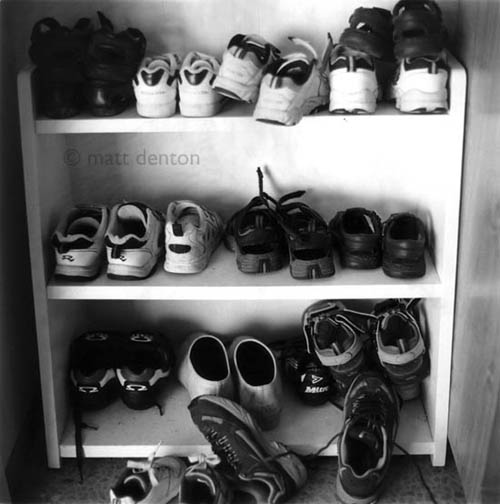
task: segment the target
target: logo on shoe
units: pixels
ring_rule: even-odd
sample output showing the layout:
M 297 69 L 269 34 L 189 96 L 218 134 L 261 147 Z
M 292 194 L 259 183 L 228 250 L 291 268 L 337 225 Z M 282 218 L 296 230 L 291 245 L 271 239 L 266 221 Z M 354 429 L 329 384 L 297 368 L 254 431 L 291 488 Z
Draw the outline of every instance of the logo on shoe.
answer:
M 126 391 L 137 392 L 143 392 L 147 391 L 147 387 L 146 385 L 132 384 L 127 384 L 125 388 Z
M 94 333 L 90 333 L 84 338 L 88 341 L 106 341 L 108 338 L 108 334 L 100 332 L 96 332 Z
M 63 254 L 65 255 L 62 255 L 61 259 L 67 261 L 73 262 L 75 260 L 74 256 L 67 254 Z
M 119 259 L 123 262 L 127 261 L 127 257 L 125 255 L 121 254 L 119 257 Z
M 142 333 L 135 333 L 131 335 L 130 340 L 135 342 L 144 343 L 148 343 L 153 341 L 153 337 L 150 335 Z
M 324 387 L 318 386 L 306 386 L 305 391 L 305 393 L 323 393 L 328 391 L 330 387 L 326 386 L 322 386 Z
M 78 389 L 79 392 L 87 394 L 91 394 L 96 393 L 99 391 L 98 387 L 92 386 L 79 386 Z

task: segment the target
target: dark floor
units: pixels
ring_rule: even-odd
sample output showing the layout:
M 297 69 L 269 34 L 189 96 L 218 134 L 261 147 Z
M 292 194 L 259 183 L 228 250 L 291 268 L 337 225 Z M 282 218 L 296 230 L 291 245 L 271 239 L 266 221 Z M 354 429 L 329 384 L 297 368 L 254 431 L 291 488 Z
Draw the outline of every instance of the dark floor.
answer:
M 109 489 L 125 466 L 125 461 L 120 459 L 90 459 L 85 461 L 84 484 L 80 483 L 75 461 L 65 459 L 60 470 L 51 470 L 36 464 L 24 475 L 18 489 L 13 492 L 13 502 L 36 504 L 60 503 L 67 504 L 97 504 L 109 502 Z M 445 467 L 432 467 L 429 456 L 394 456 L 382 495 L 378 502 L 403 504 L 407 503 L 420 504 L 433 503 L 432 499 L 420 478 L 416 464 L 421 468 L 423 477 L 438 504 L 466 503 L 453 458 L 449 455 Z M 309 478 L 304 488 L 287 502 L 298 504 L 335 504 L 339 502 L 335 495 L 335 481 L 337 470 L 337 458 L 321 457 L 309 467 Z

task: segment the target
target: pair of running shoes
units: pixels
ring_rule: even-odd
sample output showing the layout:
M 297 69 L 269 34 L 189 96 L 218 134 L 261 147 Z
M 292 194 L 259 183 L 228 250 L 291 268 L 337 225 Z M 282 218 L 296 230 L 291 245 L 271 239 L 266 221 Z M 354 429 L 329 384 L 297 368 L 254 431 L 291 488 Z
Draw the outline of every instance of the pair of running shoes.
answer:
M 160 212 L 140 202 L 126 202 L 115 205 L 110 212 L 105 205 L 84 205 L 73 207 L 63 215 L 52 236 L 52 244 L 56 258 L 55 276 L 76 280 L 89 280 L 99 276 L 105 254 L 107 262 L 107 276 L 112 279 L 127 280 L 145 279 L 152 274 L 159 260 L 165 255 L 164 269 L 168 272 L 177 273 L 196 273 L 206 268 L 211 255 L 219 243 L 223 235 L 223 224 L 218 214 L 204 206 L 188 200 L 178 200 L 170 202 L 165 216 Z

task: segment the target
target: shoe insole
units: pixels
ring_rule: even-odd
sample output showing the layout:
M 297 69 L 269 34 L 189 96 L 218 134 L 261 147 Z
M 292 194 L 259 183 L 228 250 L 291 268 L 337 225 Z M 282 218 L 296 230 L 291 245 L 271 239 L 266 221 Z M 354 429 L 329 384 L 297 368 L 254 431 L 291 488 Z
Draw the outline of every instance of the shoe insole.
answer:
M 88 237 L 93 237 L 96 233 L 99 226 L 99 222 L 95 218 L 91 217 L 81 217 L 76 219 L 71 223 L 69 225 L 66 232 L 68 234 L 75 235 L 80 234 L 84 235 Z

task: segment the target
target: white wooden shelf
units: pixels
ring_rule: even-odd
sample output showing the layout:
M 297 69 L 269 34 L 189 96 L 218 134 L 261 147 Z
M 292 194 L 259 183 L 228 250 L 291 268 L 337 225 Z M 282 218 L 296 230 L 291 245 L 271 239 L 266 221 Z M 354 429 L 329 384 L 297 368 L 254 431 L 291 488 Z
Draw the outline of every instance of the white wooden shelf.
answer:
M 157 408 L 141 411 L 130 410 L 119 400 L 101 411 L 83 413 L 84 422 L 98 430 L 86 429 L 82 430 L 84 450 L 87 457 L 129 457 L 138 458 L 147 457 L 160 442 L 163 442 L 157 456 L 173 455 L 188 456 L 210 452 L 210 446 L 193 423 L 188 410 L 189 396 L 187 392 L 176 380 L 172 380 L 165 390 L 163 403 L 165 407 L 165 414 L 161 417 Z M 301 403 L 289 386 L 284 386 L 283 407 L 280 424 L 273 430 L 265 432 L 265 436 L 271 440 L 279 441 L 301 454 L 307 454 L 319 450 L 342 428 L 343 414 L 339 409 L 329 403 L 316 407 L 307 406 Z M 417 399 L 405 403 L 400 413 L 400 424 L 396 442 L 411 454 L 433 454 L 434 446 L 426 415 L 421 401 Z M 65 457 L 75 457 L 74 425 L 71 415 L 69 415 L 60 446 L 60 456 Z M 337 456 L 336 440 L 321 454 Z
M 136 281 L 124 281 L 109 279 L 103 272 L 97 279 L 85 283 L 56 279 L 51 279 L 47 288 L 48 299 L 116 299 L 224 300 L 231 299 L 241 300 L 272 299 L 308 299 L 325 298 L 348 299 L 414 298 L 437 297 L 441 294 L 441 281 L 431 260 L 427 254 L 427 271 L 425 277 L 409 280 L 395 279 L 385 275 L 381 268 L 361 271 L 341 268 L 336 260 L 336 274 L 330 278 L 310 280 L 297 280 L 291 277 L 288 266 L 278 271 L 261 275 L 251 275 L 240 272 L 237 268 L 234 254 L 221 247 L 214 254 L 207 269 L 196 275 L 181 275 L 164 272 L 162 264 L 158 264 L 157 269 L 153 275 L 147 279 Z

